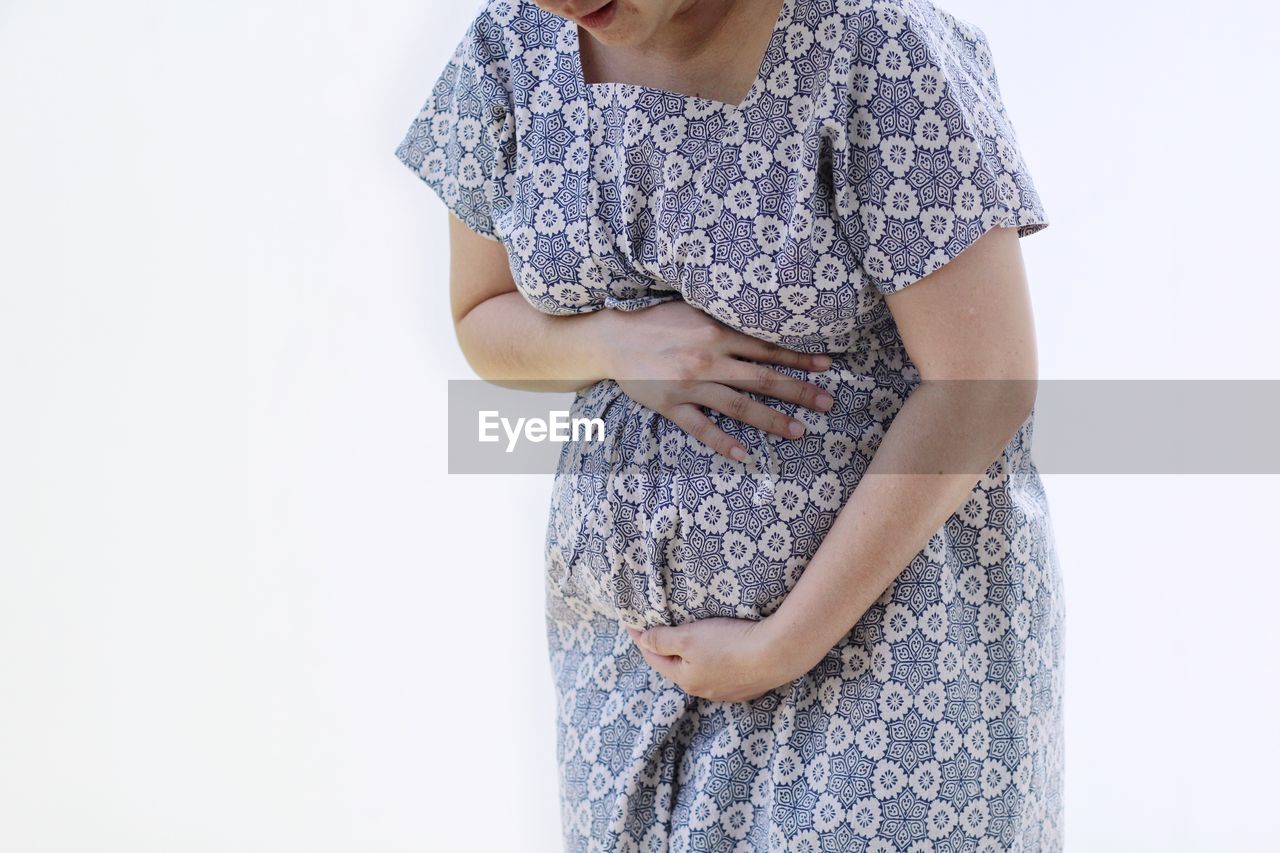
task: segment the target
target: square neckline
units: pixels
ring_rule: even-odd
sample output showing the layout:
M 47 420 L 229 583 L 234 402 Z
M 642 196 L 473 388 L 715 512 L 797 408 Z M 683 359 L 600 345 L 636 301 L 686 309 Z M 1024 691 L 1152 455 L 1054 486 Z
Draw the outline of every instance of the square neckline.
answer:
M 764 86 L 766 79 L 773 69 L 774 43 L 791 25 L 797 0 L 783 0 L 776 20 L 750 88 L 742 100 L 736 105 L 715 99 L 668 90 L 643 84 L 614 81 L 586 82 L 580 50 L 581 27 L 575 22 L 566 18 L 560 18 L 564 25 L 569 27 L 572 62 L 576 81 L 590 97 L 594 89 L 628 88 L 668 97 L 701 101 L 712 105 L 721 111 L 740 112 L 749 106 L 759 95 Z

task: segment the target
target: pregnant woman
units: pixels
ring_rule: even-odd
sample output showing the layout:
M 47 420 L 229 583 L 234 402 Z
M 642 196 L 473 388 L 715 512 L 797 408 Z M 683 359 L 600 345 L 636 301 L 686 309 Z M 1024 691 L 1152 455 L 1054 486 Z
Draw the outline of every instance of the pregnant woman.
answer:
M 574 851 L 1054 851 L 1062 849 L 1064 599 L 1045 493 L 1030 456 L 1036 372 L 1034 330 L 1019 241 L 1049 224 L 1002 101 L 988 41 L 982 30 L 923 0 L 487 0 L 395 152 L 450 208 L 452 310 L 461 347 L 479 375 L 504 386 L 576 391 L 571 416 L 602 418 L 607 440 L 565 444 L 556 473 L 546 541 L 546 634 L 558 701 L 556 741 L 565 848 Z M 512 849 L 515 839 L 492 837 L 492 849 Z

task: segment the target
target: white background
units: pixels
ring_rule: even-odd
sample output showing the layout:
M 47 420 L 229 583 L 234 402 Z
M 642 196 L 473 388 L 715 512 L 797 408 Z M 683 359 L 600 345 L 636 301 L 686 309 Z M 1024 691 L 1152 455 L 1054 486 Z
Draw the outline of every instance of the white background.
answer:
M 19 852 L 271 851 L 558 850 L 552 687 L 542 622 L 541 551 L 551 477 L 448 477 L 443 436 L 446 379 L 471 377 L 448 322 L 445 208 L 392 154 L 477 6 L 472 2 L 89 2 L 6 0 L 0 10 L 0 850 Z M 1273 3 L 957 1 L 942 5 L 987 31 L 1008 105 L 1053 226 L 1022 243 L 1034 290 L 1044 378 L 1280 378 L 1275 262 L 1274 41 L 1280 18 Z M 1069 851 L 1263 850 L 1274 836 L 1277 554 L 1275 478 L 1047 476 L 1067 594 L 1067 837 Z M 1204 422 L 1204 453 L 1229 436 L 1231 411 L 1187 411 Z

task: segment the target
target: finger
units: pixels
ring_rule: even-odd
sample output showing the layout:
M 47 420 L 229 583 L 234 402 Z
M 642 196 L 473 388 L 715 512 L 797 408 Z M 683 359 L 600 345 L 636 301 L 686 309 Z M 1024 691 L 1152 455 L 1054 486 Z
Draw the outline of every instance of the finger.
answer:
M 754 399 L 726 385 L 709 382 L 706 387 L 697 391 L 695 402 L 722 413 L 734 419 L 785 438 L 796 438 L 804 434 L 805 428 L 803 422 Z
M 697 404 L 689 402 L 676 405 L 665 416 L 693 437 L 717 453 L 736 461 L 743 461 L 748 457 L 748 451 L 742 444 L 715 425 L 700 409 Z
M 640 635 L 638 642 L 641 646 L 659 655 L 684 657 L 686 649 L 684 632 L 677 626 L 660 626 L 652 626 Z
M 830 409 L 833 402 L 831 394 L 817 384 L 786 375 L 766 365 L 733 360 L 737 363 L 727 366 L 724 377 L 718 382 L 768 397 L 795 403 L 816 411 L 824 412 Z
M 737 355 L 770 364 L 783 365 L 805 370 L 825 370 L 831 366 L 832 360 L 829 355 L 818 353 L 806 353 L 789 349 L 773 342 L 763 340 L 735 329 L 736 334 L 730 346 L 732 352 Z
M 642 629 L 638 629 L 630 626 L 626 626 L 626 630 L 632 640 L 641 650 L 656 653 L 651 647 L 648 641 L 643 639 L 646 632 Z
M 656 655 L 667 657 L 675 657 L 680 656 L 680 647 L 684 646 L 682 633 L 677 633 L 677 627 L 659 625 L 650 627 L 646 629 L 638 629 L 631 626 L 625 626 L 627 632 L 632 639 L 639 647 Z
M 678 658 L 658 655 L 637 644 L 636 648 L 650 667 L 669 680 L 677 683 L 680 674 L 679 667 L 682 661 Z

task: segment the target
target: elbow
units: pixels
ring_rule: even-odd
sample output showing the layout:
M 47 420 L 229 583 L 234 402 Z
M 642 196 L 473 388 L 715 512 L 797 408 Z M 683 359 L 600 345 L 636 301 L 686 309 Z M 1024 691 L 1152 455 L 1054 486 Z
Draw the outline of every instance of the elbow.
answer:
M 993 359 L 967 373 L 971 378 L 957 382 L 967 390 L 962 394 L 976 410 L 986 412 L 993 429 L 1008 427 L 1011 434 L 1033 413 L 1038 394 L 1038 372 L 1034 352 L 1001 359 Z
M 467 364 L 479 379 L 492 382 L 499 375 L 492 350 L 492 343 L 482 335 L 473 334 L 474 330 L 469 329 L 463 320 L 459 320 L 455 325 L 455 338 Z
M 1038 380 L 1034 378 L 1016 378 L 1000 376 L 971 382 L 977 389 L 970 397 L 993 423 L 993 429 L 998 423 L 1001 428 L 1007 427 L 1011 434 L 1033 413 L 1038 391 Z
M 1031 416 L 1037 399 L 1038 391 L 1038 381 L 1035 377 L 1030 379 L 1009 379 L 1000 381 L 1002 385 L 1007 386 L 1004 392 L 1007 399 L 1007 406 L 1019 424 Z
M 989 380 L 985 384 L 992 386 L 987 404 L 987 420 L 994 435 L 1002 445 L 1012 438 L 1033 413 L 1037 395 L 1037 379 L 1004 378 L 993 381 Z
M 454 338 L 467 363 L 480 378 L 484 378 L 483 350 L 479 347 L 466 322 L 466 315 L 455 316 L 453 322 Z
M 492 324 L 485 322 L 485 311 L 480 309 L 486 302 L 481 302 L 455 315 L 453 324 L 455 339 L 467 363 L 479 379 L 486 381 L 492 381 L 503 373 L 501 355 L 499 351 L 502 336 L 494 334 Z
M 1037 360 L 1033 347 L 1020 362 L 1018 369 L 1013 377 L 1006 379 L 1003 384 L 1009 385 L 1007 392 L 1011 399 L 1011 404 L 1020 415 L 1019 424 L 1031 416 L 1037 399 L 1039 381 Z
M 491 381 L 494 377 L 493 372 L 489 369 L 487 364 L 479 354 L 475 353 L 464 346 L 460 346 L 464 359 L 476 377 L 484 381 Z
M 931 385 L 939 400 L 943 400 L 953 424 L 965 424 L 964 428 L 1003 442 L 1012 436 L 1033 413 L 1038 394 L 1038 382 L 1036 378 L 1011 377 L 1006 375 L 993 374 L 983 378 L 926 380 L 924 384 Z

